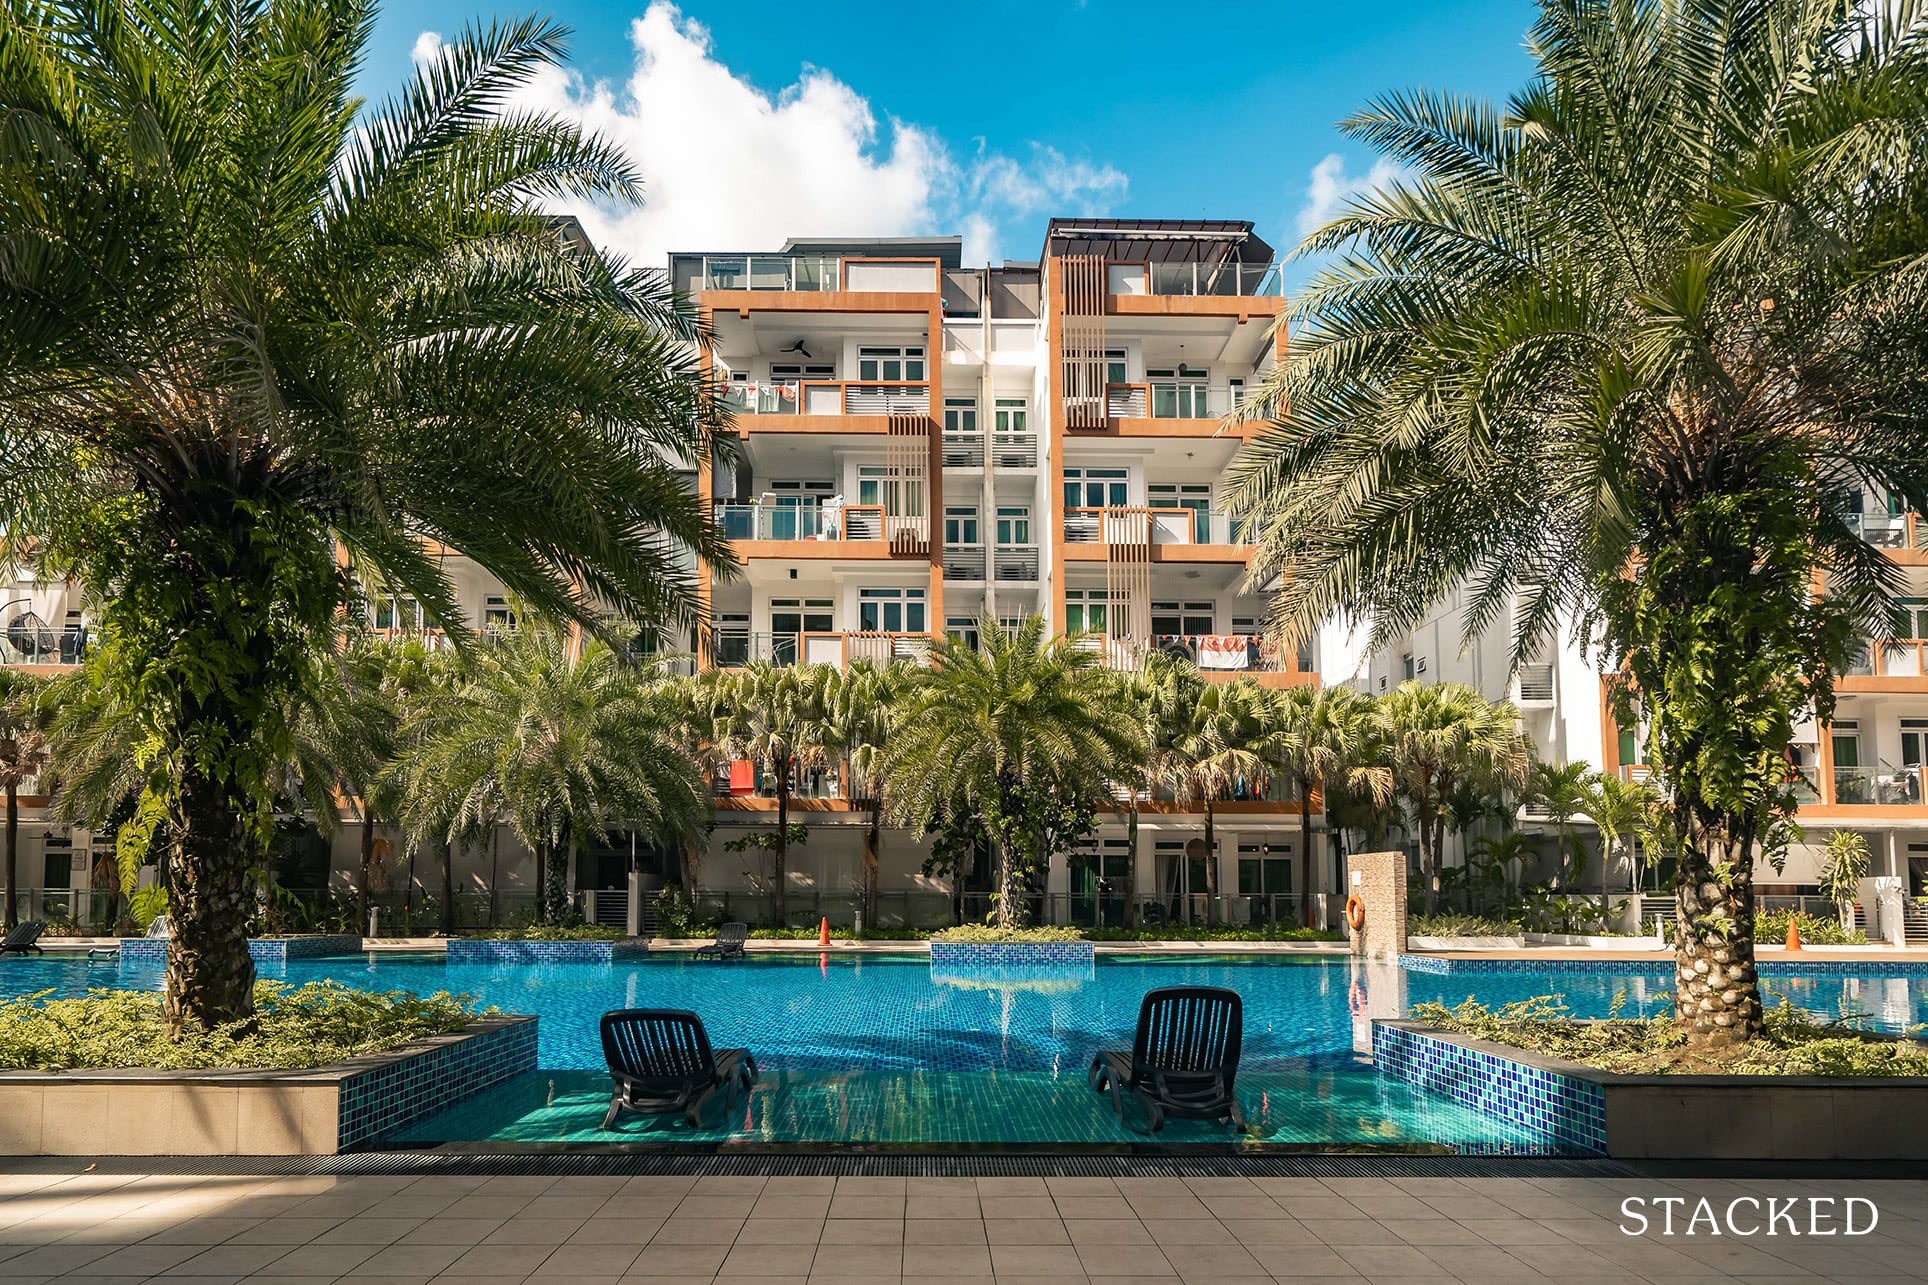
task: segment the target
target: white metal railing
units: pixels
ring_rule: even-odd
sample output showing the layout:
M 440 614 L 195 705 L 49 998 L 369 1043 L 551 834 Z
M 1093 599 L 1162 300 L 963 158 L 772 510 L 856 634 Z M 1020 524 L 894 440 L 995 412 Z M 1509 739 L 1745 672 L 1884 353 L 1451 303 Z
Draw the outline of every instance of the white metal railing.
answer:
M 1034 469 L 1038 467 L 1037 434 L 1029 432 L 1001 432 L 993 434 L 991 459 L 995 467 L 1005 469 Z
M 929 384 L 910 384 L 891 386 L 864 384 L 846 384 L 844 388 L 844 414 L 853 415 L 929 414 Z
M 942 464 L 948 468 L 982 468 L 985 462 L 985 445 L 983 433 L 946 432 L 942 436 Z
M 1239 517 L 1218 511 L 1202 511 L 1188 507 L 1166 507 L 1155 504 L 1148 509 L 1122 508 L 1075 507 L 1064 510 L 1064 530 L 1066 543 L 1135 542 L 1144 540 L 1145 530 L 1140 521 L 1148 522 L 1151 542 L 1158 545 L 1213 544 L 1238 544 Z
M 946 580 L 981 581 L 985 579 L 987 561 L 984 547 L 980 545 L 946 545 L 943 554 L 943 575 Z
M 1002 582 L 1016 582 L 1035 581 L 1039 579 L 1039 551 L 1036 545 L 1001 545 L 996 547 L 993 557 L 993 573 L 996 580 Z
M 1107 413 L 1110 418 L 1146 418 L 1148 413 L 1148 388 L 1143 385 L 1111 385 L 1107 391 Z

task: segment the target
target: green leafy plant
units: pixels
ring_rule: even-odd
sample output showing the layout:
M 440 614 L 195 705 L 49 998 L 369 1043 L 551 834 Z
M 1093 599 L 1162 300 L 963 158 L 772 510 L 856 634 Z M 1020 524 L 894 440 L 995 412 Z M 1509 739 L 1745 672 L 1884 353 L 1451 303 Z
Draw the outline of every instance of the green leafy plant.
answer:
M 596 941 L 622 939 L 625 935 L 622 929 L 603 925 L 582 923 L 574 924 L 535 923 L 521 927 L 493 930 L 480 935 L 488 939 L 520 941 Z
M 1435 915 L 1408 915 L 1407 926 L 1408 934 L 1414 936 L 1445 937 L 1517 937 L 1521 931 L 1519 925 L 1503 920 L 1473 914 L 1443 913 Z
M 1854 830 L 1838 829 L 1831 834 L 1824 845 L 1819 884 L 1821 894 L 1835 902 L 1844 928 L 1852 924 L 1852 905 L 1860 894 L 1860 882 L 1867 877 L 1870 868 L 1871 856 L 1869 845 L 1864 836 Z
M 440 993 L 424 997 L 405 991 L 370 993 L 325 980 L 296 987 L 265 981 L 254 985 L 255 1019 L 170 1038 L 159 993 L 99 989 L 81 998 L 53 999 L 49 991 L 0 1003 L 0 1069 L 62 1070 L 143 1067 L 170 1069 L 260 1068 L 303 1069 L 326 1065 L 465 1027 L 477 1017 L 496 1014 L 497 1009 L 477 1009 L 468 995 Z
M 1867 944 L 1866 934 L 1859 930 L 1846 928 L 1839 920 L 1791 910 L 1764 911 L 1756 917 L 1756 934 L 1759 939 L 1772 942 L 1785 941 L 1790 925 L 1797 923 L 1803 943 L 1814 945 L 1848 945 Z
M 1082 935 L 1078 929 L 1050 926 L 1003 926 L 991 924 L 964 924 L 943 929 L 931 935 L 931 940 L 974 944 L 1067 942 L 1080 940 Z
M 1314 942 L 1345 940 L 1345 933 L 1315 928 L 1308 928 L 1285 922 L 1275 922 L 1261 925 L 1162 925 L 1149 927 L 1081 929 L 1081 934 L 1085 939 L 1097 942 L 1164 941 L 1195 941 L 1256 942 L 1289 941 Z
M 702 915 L 694 901 L 679 884 L 667 884 L 658 896 L 656 904 L 657 927 L 659 935 L 671 938 L 686 938 L 701 935 L 713 929 L 715 923 Z

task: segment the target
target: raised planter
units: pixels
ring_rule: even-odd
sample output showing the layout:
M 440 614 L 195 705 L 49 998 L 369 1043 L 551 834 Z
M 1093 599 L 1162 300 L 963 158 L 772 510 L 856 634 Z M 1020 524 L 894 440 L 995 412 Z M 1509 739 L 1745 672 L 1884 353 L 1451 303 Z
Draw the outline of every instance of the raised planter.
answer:
M 620 959 L 641 958 L 648 954 L 648 942 L 641 938 L 594 940 L 512 940 L 453 938 L 447 942 L 446 962 L 451 965 L 549 964 L 567 963 L 608 964 Z
M 1408 1022 L 1377 1019 L 1372 1026 L 1376 1069 L 1496 1118 L 1533 1131 L 1571 1152 L 1634 1159 L 1688 1159 L 1866 1160 L 1917 1159 L 1928 1154 L 1928 1077 L 1804 1077 L 1616 1074 Z
M 1051 966 L 1058 967 L 1091 967 L 1094 959 L 1094 943 L 1086 941 L 1010 942 L 977 943 L 931 940 L 930 957 L 933 968 L 943 967 L 954 970 L 978 967 L 999 968 Z
M 357 935 L 341 934 L 259 938 L 249 940 L 249 951 L 256 964 L 282 964 L 295 959 L 356 954 L 363 950 L 363 939 Z M 124 938 L 119 940 L 119 958 L 121 963 L 165 963 L 168 938 Z
M 1650 935 L 1640 936 L 1526 932 L 1524 936 L 1527 944 L 1598 949 L 1612 949 L 1632 951 L 1665 952 L 1673 948 L 1670 940 Z
M 1672 960 L 1665 954 L 1652 951 L 1652 957 L 1626 959 L 1494 958 L 1400 954 L 1398 964 L 1409 971 L 1437 974 L 1496 973 L 1621 975 L 1629 972 L 1673 974 Z M 1866 976 L 1871 968 L 1888 977 L 1928 977 L 1928 960 L 1885 957 L 1883 947 L 1837 948 L 1863 953 L 1860 959 L 1835 958 L 1813 959 L 1772 950 L 1756 953 L 1757 969 L 1762 976 L 1801 977 Z
M 321 1068 L 305 1070 L 188 1070 L 0 1071 L 0 1155 L 246 1155 L 335 1154 L 374 1142 L 420 1118 L 536 1068 L 537 1017 L 509 1016 L 477 1019 L 463 1030 Z
M 1410 948 L 1423 950 L 1462 951 L 1524 948 L 1526 938 L 1519 936 L 1461 936 L 1447 937 L 1425 936 L 1408 936 L 1407 943 Z

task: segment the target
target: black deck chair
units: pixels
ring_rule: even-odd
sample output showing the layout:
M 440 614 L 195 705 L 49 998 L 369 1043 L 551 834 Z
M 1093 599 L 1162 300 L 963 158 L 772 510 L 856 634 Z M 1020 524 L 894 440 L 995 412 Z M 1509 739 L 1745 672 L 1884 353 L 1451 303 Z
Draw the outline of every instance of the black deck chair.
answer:
M 601 1019 L 601 1037 L 605 1056 L 615 1087 L 602 1128 L 608 1131 L 623 1111 L 652 1116 L 683 1112 L 692 1126 L 701 1127 L 701 1113 L 719 1088 L 727 1090 L 729 1108 L 733 1108 L 738 1085 L 747 1091 L 759 1074 L 753 1057 L 744 1049 L 712 1050 L 703 1023 L 695 1013 L 681 1010 L 633 1009 L 606 1012 Z
M 1242 1001 L 1234 990 L 1206 987 L 1176 987 L 1152 990 L 1144 996 L 1132 1050 L 1100 1052 L 1090 1065 L 1089 1080 L 1094 1091 L 1110 1093 L 1117 1116 L 1124 1123 L 1126 1094 L 1142 1098 L 1150 1113 L 1149 1132 L 1161 1129 L 1166 1116 L 1228 1120 L 1243 1134 L 1247 1126 L 1233 1088 L 1242 1042 Z
M 37 955 L 45 953 L 36 943 L 46 927 L 44 921 L 32 920 L 19 923 L 0 943 L 0 955 L 11 953 L 25 954 L 30 952 Z
M 693 958 L 712 956 L 718 959 L 741 958 L 745 957 L 745 944 L 748 929 L 746 924 L 738 922 L 722 924 L 718 931 L 716 940 L 694 952 Z

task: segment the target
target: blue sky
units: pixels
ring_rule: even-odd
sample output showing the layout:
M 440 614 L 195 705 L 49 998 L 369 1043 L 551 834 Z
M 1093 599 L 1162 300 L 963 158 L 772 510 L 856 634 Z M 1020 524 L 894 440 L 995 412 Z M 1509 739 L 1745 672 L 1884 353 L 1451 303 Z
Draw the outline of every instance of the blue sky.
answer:
M 555 0 L 541 9 L 575 28 L 570 69 L 530 87 L 528 103 L 573 114 L 625 145 L 651 188 L 648 209 L 618 217 L 592 212 L 587 222 L 600 241 L 655 262 L 669 249 L 773 249 L 785 235 L 964 234 L 967 259 L 1035 259 L 1045 219 L 1053 214 L 1249 218 L 1282 251 L 1296 242 L 1301 225 L 1374 176 L 1375 158 L 1341 137 L 1333 122 L 1383 91 L 1423 86 L 1501 98 L 1526 82 L 1530 66 L 1522 41 L 1534 13 L 1529 0 L 1435 0 L 1419 2 L 1153 4 L 1115 0 L 993 0 L 943 11 L 905 4 Z M 381 13 L 364 92 L 384 96 L 434 44 L 471 22 L 528 11 L 394 0 Z

